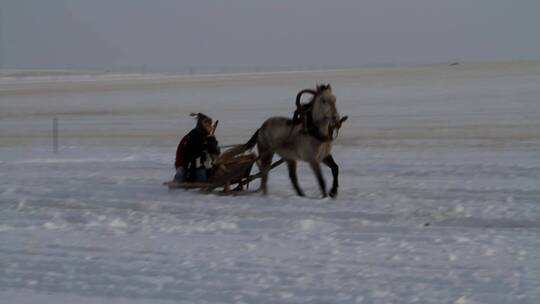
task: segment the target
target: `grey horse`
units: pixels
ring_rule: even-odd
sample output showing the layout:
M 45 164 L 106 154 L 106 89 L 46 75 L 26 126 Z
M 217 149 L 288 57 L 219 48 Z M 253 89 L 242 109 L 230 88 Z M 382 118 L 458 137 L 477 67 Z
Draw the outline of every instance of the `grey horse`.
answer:
M 262 173 L 261 190 L 267 195 L 267 182 L 273 156 L 276 153 L 286 161 L 290 178 L 294 188 L 299 196 L 305 196 L 298 183 L 296 171 L 297 161 L 301 160 L 309 163 L 317 179 L 323 197 L 327 197 L 326 183 L 321 170 L 320 163 L 322 162 L 332 169 L 333 183 L 329 195 L 334 198 L 337 194 L 339 168 L 331 154 L 331 149 L 334 138 L 334 133 L 348 117 L 341 118 L 336 107 L 336 98 L 333 94 L 330 85 L 318 85 L 315 90 L 307 89 L 300 91 L 296 98 L 297 108 L 293 119 L 282 117 L 271 117 L 264 122 L 247 143 L 233 148 L 233 153 L 241 153 L 251 149 L 257 144 L 260 160 L 259 166 Z M 301 96 L 307 93 L 313 96 L 308 104 L 301 104 Z

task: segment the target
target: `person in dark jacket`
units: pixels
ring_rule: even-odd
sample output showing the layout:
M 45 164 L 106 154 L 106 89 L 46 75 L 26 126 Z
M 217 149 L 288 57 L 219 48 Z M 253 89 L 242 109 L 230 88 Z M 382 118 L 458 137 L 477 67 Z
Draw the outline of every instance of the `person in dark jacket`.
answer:
M 175 162 L 176 174 L 174 180 L 178 182 L 202 182 L 207 181 L 212 169 L 214 160 L 220 154 L 220 150 L 218 146 L 218 142 L 214 135 L 214 128 L 212 118 L 202 113 L 192 114 L 190 115 L 196 117 L 197 121 L 196 127 L 190 131 L 187 135 L 183 137 L 178 146 L 176 153 L 176 158 Z

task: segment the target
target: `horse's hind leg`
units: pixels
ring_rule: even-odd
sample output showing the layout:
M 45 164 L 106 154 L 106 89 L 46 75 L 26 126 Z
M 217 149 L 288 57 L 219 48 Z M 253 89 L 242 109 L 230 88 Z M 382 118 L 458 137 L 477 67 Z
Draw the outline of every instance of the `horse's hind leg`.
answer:
M 331 154 L 330 154 L 325 158 L 323 159 L 323 163 L 327 165 L 331 169 L 333 177 L 333 183 L 329 195 L 334 198 L 337 196 L 338 186 L 339 188 L 338 179 L 339 171 L 339 167 L 335 161 L 334 160 Z
M 327 197 L 326 187 L 326 183 L 322 174 L 321 168 L 319 163 L 314 161 L 313 161 L 309 163 L 316 177 L 319 184 L 320 189 L 323 197 Z
M 274 153 L 271 153 L 265 152 L 261 158 L 260 161 L 260 170 L 262 174 L 261 181 L 261 185 L 260 187 L 264 195 L 267 195 L 267 186 L 268 176 L 271 165 L 272 160 Z
M 289 176 L 294 188 L 299 196 L 305 196 L 302 190 L 299 185 L 297 175 L 296 173 L 297 165 L 296 161 L 292 160 L 287 160 L 287 165 L 289 173 Z

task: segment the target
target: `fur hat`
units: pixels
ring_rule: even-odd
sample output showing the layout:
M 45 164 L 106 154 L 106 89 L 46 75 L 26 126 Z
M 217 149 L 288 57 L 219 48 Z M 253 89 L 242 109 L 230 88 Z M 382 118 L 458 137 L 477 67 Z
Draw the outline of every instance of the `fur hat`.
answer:
M 212 118 L 204 114 L 199 112 L 200 113 L 191 113 L 190 116 L 195 117 L 196 117 L 197 121 L 198 122 L 202 122 L 204 120 L 210 120 L 211 123 L 213 121 Z
M 212 124 L 213 121 L 212 118 L 202 113 L 191 113 L 190 116 L 195 117 L 197 118 L 196 128 L 206 133 L 208 132 L 212 132 L 207 128 Z

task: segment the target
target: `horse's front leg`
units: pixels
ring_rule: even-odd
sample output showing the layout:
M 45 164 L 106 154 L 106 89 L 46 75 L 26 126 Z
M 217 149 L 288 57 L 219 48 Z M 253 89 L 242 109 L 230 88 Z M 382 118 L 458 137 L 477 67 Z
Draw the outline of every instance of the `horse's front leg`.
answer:
M 331 154 L 330 154 L 325 158 L 323 159 L 323 163 L 329 167 L 331 169 L 333 177 L 333 182 L 332 187 L 329 194 L 331 198 L 335 198 L 337 196 L 338 186 L 339 188 L 338 179 L 339 171 L 339 167 L 335 161 L 334 160 Z
M 313 161 L 309 163 L 316 177 L 319 184 L 320 189 L 323 197 L 327 197 L 326 187 L 326 183 L 322 174 L 321 168 L 319 163 L 314 161 Z

